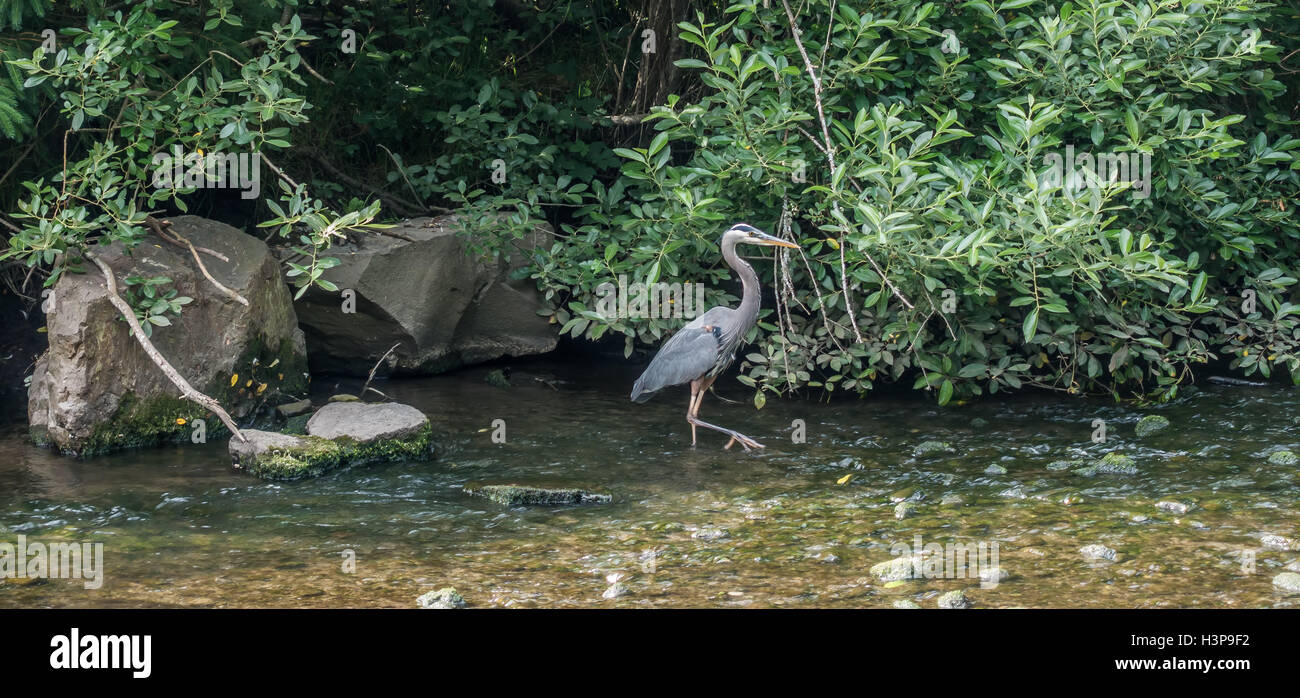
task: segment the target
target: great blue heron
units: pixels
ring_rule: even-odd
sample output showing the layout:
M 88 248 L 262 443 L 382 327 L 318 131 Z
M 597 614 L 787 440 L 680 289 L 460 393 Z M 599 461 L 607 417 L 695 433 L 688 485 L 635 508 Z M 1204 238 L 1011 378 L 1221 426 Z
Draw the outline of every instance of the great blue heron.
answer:
M 728 435 L 730 439 L 725 448 L 738 441 L 747 452 L 752 447 L 763 448 L 762 444 L 738 432 L 701 421 L 697 416 L 703 396 L 718 376 L 733 362 L 736 352 L 748 331 L 756 322 L 760 307 L 760 290 L 758 276 L 750 265 L 736 255 L 735 246 L 740 243 L 799 249 L 799 245 L 776 238 L 749 225 L 735 224 L 722 235 L 721 244 L 723 258 L 741 279 L 743 288 L 742 300 L 738 308 L 714 307 L 695 318 L 665 342 L 648 367 L 634 384 L 630 399 L 637 403 L 647 402 L 658 390 L 690 382 L 691 394 L 686 419 L 691 426 L 693 447 L 696 442 L 696 426 L 705 427 Z

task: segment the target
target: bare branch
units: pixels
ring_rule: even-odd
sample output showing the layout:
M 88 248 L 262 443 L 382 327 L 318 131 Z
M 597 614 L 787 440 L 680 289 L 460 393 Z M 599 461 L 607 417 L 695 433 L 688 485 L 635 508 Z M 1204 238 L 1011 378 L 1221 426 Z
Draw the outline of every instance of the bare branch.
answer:
M 130 305 L 118 294 L 114 274 L 110 266 L 92 252 L 84 251 L 84 256 L 96 264 L 104 276 L 109 300 L 122 315 L 130 327 L 134 336 L 144 351 L 166 376 L 182 393 L 182 397 L 203 407 L 216 414 L 231 432 L 233 437 L 242 442 L 247 441 L 230 416 L 216 400 L 194 389 L 158 351 L 144 332 Z

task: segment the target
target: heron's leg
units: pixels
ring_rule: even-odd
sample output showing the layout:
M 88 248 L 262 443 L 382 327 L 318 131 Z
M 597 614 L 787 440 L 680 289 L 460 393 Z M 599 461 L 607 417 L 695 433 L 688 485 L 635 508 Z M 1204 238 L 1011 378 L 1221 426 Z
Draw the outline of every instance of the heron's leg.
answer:
M 692 446 L 696 446 L 696 426 L 692 421 L 693 414 L 698 408 L 698 404 L 702 394 L 698 386 L 698 381 L 691 381 L 691 396 L 688 404 L 687 419 L 691 426 L 692 436 Z
M 691 408 L 688 412 L 688 421 L 692 426 L 693 438 L 696 426 L 700 426 L 726 434 L 731 438 L 724 448 L 729 449 L 733 443 L 739 442 L 745 450 L 749 451 L 751 447 L 763 449 L 763 445 L 748 437 L 735 431 L 701 421 L 698 417 L 698 411 L 705 393 L 714 381 L 716 377 L 706 377 L 692 382 L 693 398 Z

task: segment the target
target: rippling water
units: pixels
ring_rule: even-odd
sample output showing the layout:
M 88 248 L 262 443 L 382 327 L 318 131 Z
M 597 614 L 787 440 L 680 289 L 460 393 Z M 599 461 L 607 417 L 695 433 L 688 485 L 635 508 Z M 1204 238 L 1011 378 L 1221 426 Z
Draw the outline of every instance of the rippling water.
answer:
M 87 590 L 79 580 L 0 580 L 0 607 L 412 607 L 421 592 L 452 585 L 475 607 L 691 606 L 880 607 L 905 599 L 933 608 L 940 593 L 962 588 L 977 607 L 1284 607 L 1300 601 L 1274 588 L 1270 580 L 1300 553 L 1266 548 L 1261 535 L 1300 539 L 1296 467 L 1269 464 L 1266 456 L 1280 447 L 1300 452 L 1295 420 L 1300 393 L 1284 388 L 1210 387 L 1158 409 L 1026 394 L 942 409 L 911 394 L 834 401 L 772 400 L 759 412 L 749 402 L 752 392 L 728 378 L 718 391 L 743 405 L 706 397 L 702 418 L 750 434 L 768 446 L 761 454 L 723 451 L 725 437 L 701 429 L 699 449 L 689 447 L 685 388 L 635 406 L 626 397 L 637 367 L 605 366 L 595 379 L 582 363 L 547 361 L 516 365 L 508 390 L 485 383 L 486 369 L 379 386 L 393 398 L 428 413 L 443 446 L 437 461 L 363 467 L 297 483 L 265 483 L 231 469 L 224 443 L 180 446 L 77 461 L 32 447 L 17 423 L 0 431 L 0 540 L 103 542 L 105 575 L 101 589 Z M 887 583 L 868 571 L 919 534 L 925 543 L 996 543 L 1008 579 L 989 589 L 970 579 L 919 579 Z M 462 492 L 467 485 L 493 483 L 580 487 L 613 494 L 614 504 L 561 508 L 506 508 Z M 1116 449 L 1135 457 L 1139 473 L 1085 476 L 1046 468 L 1053 460 L 1098 456 Z M 1173 427 L 1139 441 L 1132 431 L 1137 419 L 1152 412 L 1170 418 Z M 1115 562 L 1086 561 L 1078 549 L 1099 543 L 1119 552 Z M 913 448 L 928 439 L 949 442 L 955 452 L 915 458 Z M 601 597 L 617 573 L 628 593 L 611 600 Z M 1093 419 L 1107 420 L 1108 442 L 1092 443 Z M 792 444 L 792 421 L 806 421 L 807 443 Z M 507 443 L 492 444 L 491 425 L 505 419 Z M 1168 499 L 1193 506 L 1185 515 L 1155 507 Z M 914 516 L 896 519 L 897 502 L 915 502 Z M 335 391 L 334 379 L 317 380 L 318 398 Z M 355 572 L 344 571 L 345 555 L 355 555 Z

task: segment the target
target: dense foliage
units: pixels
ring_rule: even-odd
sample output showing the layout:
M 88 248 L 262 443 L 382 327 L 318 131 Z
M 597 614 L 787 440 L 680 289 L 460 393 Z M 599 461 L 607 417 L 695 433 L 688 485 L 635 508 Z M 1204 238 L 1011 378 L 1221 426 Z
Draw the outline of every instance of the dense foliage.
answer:
M 100 240 L 139 237 L 141 210 L 212 206 L 203 191 L 147 189 L 141 178 L 149 155 L 179 143 L 188 149 L 257 148 L 304 182 L 303 188 L 281 183 L 283 204 L 265 196 L 244 214 L 294 237 L 307 260 L 289 272 L 314 279 L 338 235 L 372 220 L 382 189 L 384 209 L 407 216 L 437 204 L 508 219 L 474 241 L 487 253 L 506 247 L 537 219 L 549 220 L 558 233 L 530 270 L 565 333 L 654 345 L 684 322 L 675 318 L 609 318 L 596 312 L 597 287 L 619 279 L 705 283 L 709 303 L 734 302 L 733 283 L 715 248 L 726 225 L 741 219 L 800 242 L 805 251 L 755 265 L 775 291 L 741 367 L 761 406 L 764 393 L 803 389 L 860 393 L 897 380 L 934 391 L 941 403 L 1022 386 L 1167 399 L 1203 365 L 1224 362 L 1244 375 L 1286 373 L 1300 383 L 1300 332 L 1292 299 L 1298 244 L 1300 14 L 1294 6 L 1243 0 L 872 2 L 744 0 L 719 3 L 298 3 L 292 20 L 280 23 L 282 3 L 134 3 L 128 15 L 95 13 L 99 3 L 72 4 L 97 19 L 61 33 L 69 45 L 61 58 L 30 55 L 39 37 L 0 43 L 9 59 L 0 75 L 0 153 L 20 152 L 25 141 L 42 146 L 20 170 L 28 181 L 21 197 L 0 179 L 0 206 L 23 225 L 10 241 L 10 255 L 58 271 L 57 253 Z M 1103 156 L 1138 166 L 1124 176 L 1074 188 L 1072 174 L 1088 178 Z M 36 17 L 49 8 L 39 0 L 0 0 L 0 17 Z M 330 161 L 377 184 L 369 196 L 315 165 Z M 62 116 L 57 131 L 42 134 L 40 109 L 53 101 Z M 57 142 L 72 127 L 66 184 Z M 356 53 L 336 51 L 350 27 L 361 36 Z M 647 26 L 672 30 L 644 52 Z M 1079 152 L 1098 156 L 1090 166 L 1073 165 Z M 304 75 L 306 57 L 326 80 Z M 661 101 L 651 85 L 673 87 Z

